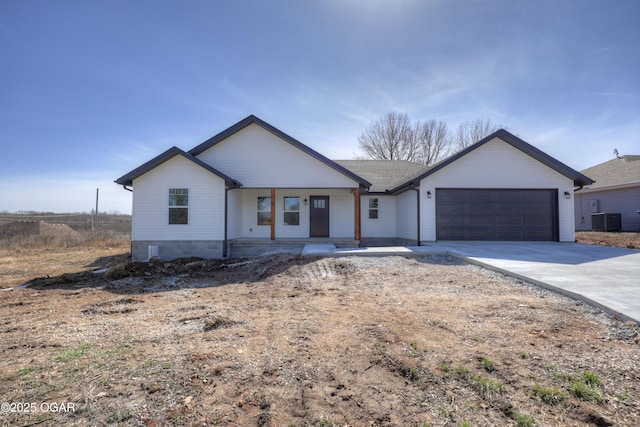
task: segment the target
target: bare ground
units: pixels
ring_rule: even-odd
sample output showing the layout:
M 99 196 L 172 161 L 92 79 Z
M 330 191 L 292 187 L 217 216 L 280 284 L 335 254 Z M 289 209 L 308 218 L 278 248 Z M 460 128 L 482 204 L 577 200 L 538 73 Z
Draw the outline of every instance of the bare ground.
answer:
M 635 249 L 640 249 L 640 232 L 607 232 L 581 231 L 576 233 L 576 240 L 578 243 L 607 246 Z
M 281 255 L 263 258 L 208 261 L 194 259 L 171 262 L 117 263 L 104 275 L 87 272 L 34 280 L 29 288 L 0 293 L 0 395 L 3 402 L 36 403 L 36 412 L 0 412 L 1 425 L 75 425 L 380 426 L 637 425 L 640 411 L 640 341 L 636 325 L 621 323 L 591 307 L 446 256 L 322 259 Z M 42 402 L 67 403 L 64 411 L 42 411 Z

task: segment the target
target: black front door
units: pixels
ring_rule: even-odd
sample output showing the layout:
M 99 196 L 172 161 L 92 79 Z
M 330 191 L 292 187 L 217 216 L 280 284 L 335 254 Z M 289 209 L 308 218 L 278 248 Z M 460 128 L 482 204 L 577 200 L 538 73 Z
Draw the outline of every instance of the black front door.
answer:
M 329 237 L 329 196 L 310 196 L 310 237 Z

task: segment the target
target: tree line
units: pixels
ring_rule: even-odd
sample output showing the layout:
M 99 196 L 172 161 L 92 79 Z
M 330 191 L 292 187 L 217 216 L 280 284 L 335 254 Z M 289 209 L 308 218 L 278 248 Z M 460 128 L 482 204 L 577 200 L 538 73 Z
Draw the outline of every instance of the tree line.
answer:
M 503 127 L 493 124 L 490 119 L 478 119 L 461 123 L 454 129 L 449 128 L 447 123 L 433 119 L 422 121 L 412 121 L 406 113 L 391 112 L 374 121 L 358 137 L 359 146 L 363 154 L 357 158 L 379 160 L 404 160 L 416 162 L 428 165 L 432 165 L 452 154 L 462 150 Z

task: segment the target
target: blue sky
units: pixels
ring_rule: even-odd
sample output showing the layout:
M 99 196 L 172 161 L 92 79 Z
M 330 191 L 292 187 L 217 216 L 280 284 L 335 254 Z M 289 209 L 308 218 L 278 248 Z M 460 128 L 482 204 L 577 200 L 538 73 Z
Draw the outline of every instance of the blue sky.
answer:
M 2 0 L 0 6 L 0 210 L 89 211 L 94 207 L 95 189 L 100 187 L 100 210 L 131 212 L 131 195 L 112 181 L 175 144 L 187 150 L 252 113 L 332 159 L 351 158 L 358 153 L 357 136 L 370 122 L 391 111 L 406 112 L 412 119 L 441 119 L 453 127 L 466 120 L 488 118 L 577 170 L 611 159 L 614 147 L 622 154 L 640 154 L 640 0 L 569 0 L 557 1 L 475 0 L 177 1 L 144 0 Z

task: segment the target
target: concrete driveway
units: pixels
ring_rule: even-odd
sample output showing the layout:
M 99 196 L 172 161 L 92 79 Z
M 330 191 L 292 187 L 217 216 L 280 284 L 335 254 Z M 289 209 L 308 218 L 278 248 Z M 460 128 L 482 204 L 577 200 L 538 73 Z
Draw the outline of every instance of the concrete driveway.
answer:
M 515 276 L 588 302 L 622 318 L 640 323 L 640 251 L 636 250 L 570 243 L 538 242 L 438 242 L 425 246 L 434 250 L 445 251 L 465 257 L 471 262 L 486 266 Z
M 434 242 L 423 246 L 411 247 L 338 248 L 330 244 L 307 244 L 302 252 L 303 255 L 344 256 L 384 256 L 389 255 L 418 256 L 422 254 L 447 253 L 463 257 L 470 262 L 511 275 L 583 301 L 600 308 L 624 320 L 633 320 L 640 325 L 640 250 L 635 250 L 569 243 L 541 242 Z

